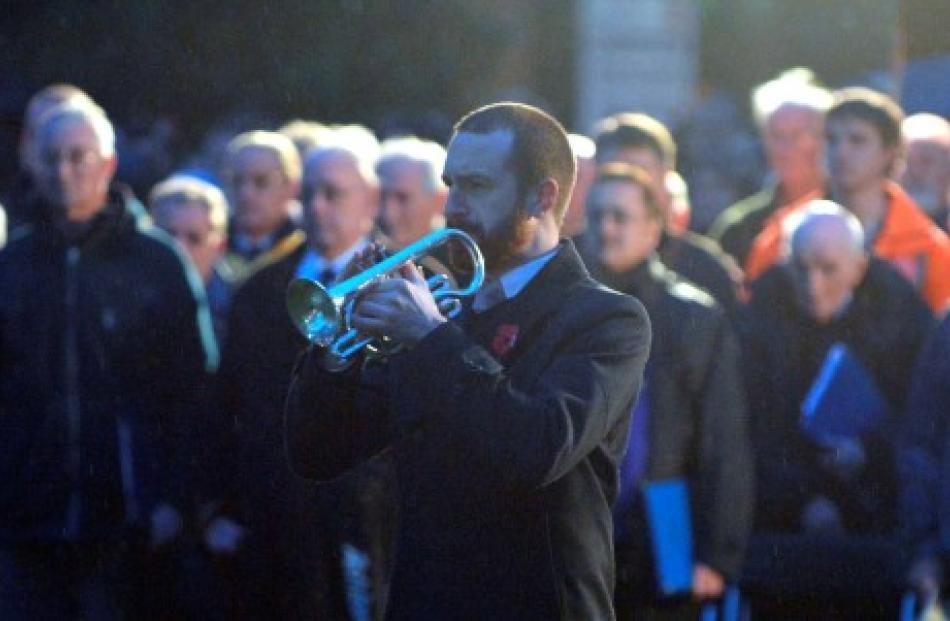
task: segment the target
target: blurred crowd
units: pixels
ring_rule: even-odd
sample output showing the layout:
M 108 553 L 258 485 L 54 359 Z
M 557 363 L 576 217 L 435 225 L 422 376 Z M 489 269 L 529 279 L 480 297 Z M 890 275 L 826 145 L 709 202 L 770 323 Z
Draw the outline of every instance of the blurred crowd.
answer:
M 287 466 L 282 411 L 294 363 L 309 344 L 288 315 L 284 297 L 289 281 L 302 276 L 328 286 L 344 277 L 351 259 L 374 241 L 394 252 L 444 225 L 443 145 L 410 134 L 379 138 L 367 127 L 302 120 L 237 132 L 214 128 L 201 148 L 166 179 L 141 184 L 173 166 L 148 145 L 119 145 L 107 112 L 75 85 L 56 84 L 37 92 L 25 110 L 19 156 L 20 173 L 0 212 L 0 613 L 3 619 L 380 619 L 384 617 L 397 513 L 391 464 L 386 454 L 332 484 L 317 485 L 296 477 Z M 614 507 L 618 618 L 696 618 L 698 607 L 738 587 L 753 619 L 894 618 L 906 591 L 925 605 L 939 601 L 950 549 L 950 255 L 950 122 L 930 113 L 909 116 L 886 94 L 861 87 L 829 91 L 806 69 L 793 69 L 754 89 L 751 102 L 760 139 L 736 132 L 733 110 L 714 101 L 702 112 L 719 132 L 674 132 L 646 114 L 632 111 L 604 118 L 589 135 L 571 135 L 579 175 L 562 228 L 599 281 L 639 298 L 652 317 L 653 344 Z M 861 426 L 820 433 L 804 424 L 803 406 L 835 349 L 845 347 L 884 404 L 884 414 Z M 644 488 L 669 479 L 687 483 L 693 560 L 691 586 L 675 594 L 663 592 Z M 167 140 L 167 128 L 157 123 L 147 141 Z M 763 149 L 769 170 L 761 171 L 754 154 Z

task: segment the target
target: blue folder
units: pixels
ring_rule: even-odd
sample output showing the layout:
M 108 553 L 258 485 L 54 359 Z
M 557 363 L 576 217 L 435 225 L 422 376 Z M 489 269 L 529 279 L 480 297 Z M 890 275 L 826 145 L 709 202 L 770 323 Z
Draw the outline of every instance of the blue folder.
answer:
M 888 408 L 886 403 L 871 375 L 855 356 L 840 342 L 831 347 L 815 380 L 802 404 L 801 428 L 804 432 L 817 441 L 846 437 L 851 438 L 858 437 L 873 429 L 886 417 Z
M 693 550 L 692 534 L 687 486 L 683 478 L 645 483 L 642 491 L 651 537 L 658 586 L 663 594 L 672 595 L 690 591 L 692 586 Z

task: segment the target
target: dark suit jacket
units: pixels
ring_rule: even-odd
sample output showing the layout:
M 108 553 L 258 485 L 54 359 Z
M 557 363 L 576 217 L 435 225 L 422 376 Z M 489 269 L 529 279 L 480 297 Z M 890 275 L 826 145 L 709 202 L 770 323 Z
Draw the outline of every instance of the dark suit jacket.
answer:
M 608 290 L 591 279 L 569 241 L 519 295 L 479 315 L 467 314 L 434 330 L 417 347 L 382 364 L 367 364 L 338 375 L 323 372 L 310 354 L 299 364 L 287 403 L 287 443 L 292 464 L 304 476 L 325 480 L 336 477 L 389 446 L 397 468 L 401 517 L 389 611 L 390 619 L 612 619 L 613 557 L 610 506 L 616 495 L 619 463 L 625 449 L 632 403 L 639 389 L 650 340 L 649 322 L 641 305 L 634 299 Z
M 641 300 L 649 313 L 654 336 L 649 365 L 649 453 L 645 478 L 648 482 L 684 477 L 690 486 L 693 528 L 697 560 L 712 567 L 730 578 L 738 577 L 751 524 L 754 482 L 738 341 L 721 308 L 709 296 L 663 266 L 657 259 L 651 259 L 629 272 L 604 280 L 610 285 Z M 629 542 L 631 550 L 648 551 L 643 513 L 639 510 L 618 519 L 630 519 L 636 526 L 625 529 L 638 541 Z M 649 563 L 649 554 L 618 555 L 634 565 Z M 636 568 L 635 573 L 653 573 Z

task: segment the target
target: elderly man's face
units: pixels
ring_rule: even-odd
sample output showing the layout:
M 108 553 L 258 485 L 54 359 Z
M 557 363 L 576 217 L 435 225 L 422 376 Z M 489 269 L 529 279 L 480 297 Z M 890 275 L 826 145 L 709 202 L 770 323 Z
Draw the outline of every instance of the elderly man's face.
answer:
M 839 221 L 812 224 L 808 230 L 797 234 L 793 244 L 791 266 L 795 279 L 799 300 L 806 312 L 819 324 L 829 323 L 843 310 L 863 278 L 867 264 L 867 257 L 850 243 L 846 226 Z
M 187 253 L 205 283 L 210 280 L 214 263 L 219 258 L 225 247 L 225 238 L 213 229 L 207 206 L 197 201 L 167 202 L 156 206 L 152 211 L 153 220 L 157 226 L 172 235 Z
M 432 230 L 434 222 L 443 209 L 443 198 L 438 188 L 429 188 L 422 164 L 406 159 L 394 159 L 385 162 L 377 168 L 380 184 L 380 207 L 379 220 L 381 228 L 397 247 L 403 247 L 422 237 Z
M 67 219 L 79 222 L 88 220 L 101 210 L 106 201 L 109 184 L 115 172 L 116 160 L 114 156 L 104 157 L 95 133 L 88 123 L 80 119 L 68 118 L 52 121 L 40 129 L 37 142 L 38 150 L 38 174 L 36 179 L 39 190 L 45 199 L 64 213 Z
M 810 178 L 820 174 L 823 163 L 824 144 L 822 115 L 818 112 L 801 106 L 785 105 L 775 110 L 768 118 L 763 129 L 762 136 L 769 163 L 781 182 L 805 178 Z
M 906 166 L 901 181 L 904 187 L 921 207 L 931 214 L 935 214 L 950 201 L 950 147 L 935 141 L 919 139 L 908 143 Z
M 370 232 L 376 211 L 377 193 L 375 188 L 361 173 L 354 158 L 348 153 L 340 151 L 324 153 L 308 160 L 304 173 L 302 197 L 307 234 L 311 244 L 317 251 L 329 258 L 335 258 L 357 243 L 359 239 Z
M 647 207 L 643 188 L 632 182 L 619 181 L 604 181 L 594 184 L 590 191 L 587 205 L 591 224 L 591 232 L 595 235 L 599 260 L 602 266 L 612 273 L 619 274 L 635 267 L 648 258 L 658 245 L 662 229 L 662 223 Z
M 449 143 L 443 178 L 449 189 L 446 210 L 447 225 L 459 228 L 470 234 L 478 244 L 483 254 L 487 269 L 497 273 L 509 266 L 531 235 L 533 226 L 524 212 L 524 200 L 510 158 L 514 137 L 510 131 L 499 130 L 486 134 L 463 132 L 456 134 Z
M 235 232 L 247 235 L 253 238 L 259 238 L 275 232 L 287 219 L 290 202 L 294 197 L 296 188 L 284 173 L 278 156 L 271 150 L 254 146 L 242 148 L 231 160 L 228 166 L 227 179 L 233 210 Z

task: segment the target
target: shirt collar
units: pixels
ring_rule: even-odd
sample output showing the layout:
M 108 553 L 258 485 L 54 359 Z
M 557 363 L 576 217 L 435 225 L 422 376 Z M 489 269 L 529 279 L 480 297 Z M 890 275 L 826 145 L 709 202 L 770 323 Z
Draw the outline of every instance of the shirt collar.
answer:
M 498 278 L 505 293 L 505 299 L 510 299 L 516 297 L 553 257 L 558 249 L 556 246 L 555 248 L 535 258 L 510 270 Z
M 311 248 L 309 248 L 299 264 L 296 273 L 296 277 L 304 277 L 313 280 L 319 280 L 319 275 L 326 270 L 331 270 L 335 279 L 340 275 L 356 253 L 364 249 L 369 243 L 369 239 L 364 237 L 359 240 L 348 249 L 332 260 L 321 255 Z
M 551 250 L 506 272 L 499 277 L 486 282 L 476 295 L 473 303 L 476 312 L 484 312 L 499 302 L 516 297 L 534 278 L 555 255 L 559 247 L 555 247 Z

